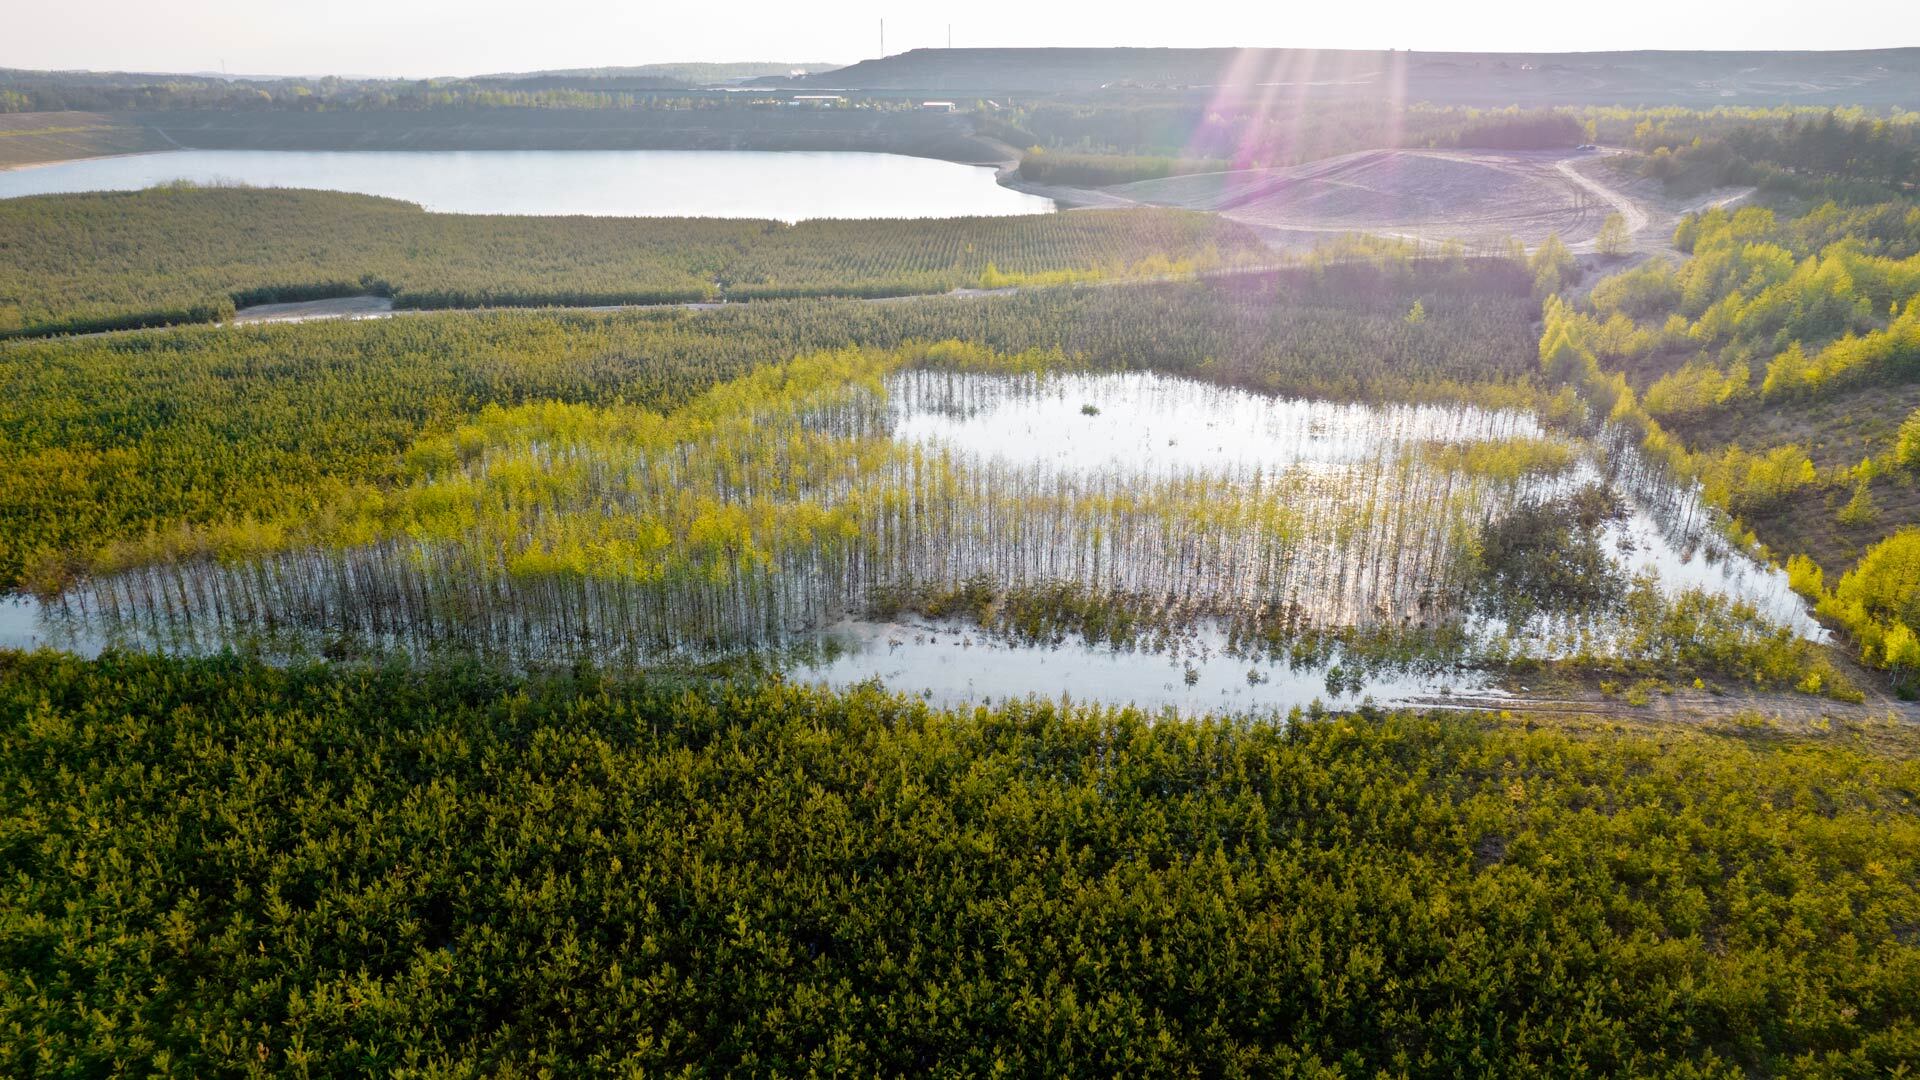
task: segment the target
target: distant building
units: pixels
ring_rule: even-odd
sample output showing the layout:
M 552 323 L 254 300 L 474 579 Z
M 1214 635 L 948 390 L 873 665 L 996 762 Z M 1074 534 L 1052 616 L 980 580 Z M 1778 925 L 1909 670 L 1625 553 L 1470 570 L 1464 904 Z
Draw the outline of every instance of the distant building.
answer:
M 923 111 L 942 112 L 950 113 L 958 111 L 958 106 L 952 101 L 926 101 L 919 104 L 919 108 Z
M 819 94 L 811 94 L 809 95 L 796 95 L 791 99 L 791 103 L 797 106 L 821 108 L 830 107 L 845 102 L 846 98 L 841 95 Z

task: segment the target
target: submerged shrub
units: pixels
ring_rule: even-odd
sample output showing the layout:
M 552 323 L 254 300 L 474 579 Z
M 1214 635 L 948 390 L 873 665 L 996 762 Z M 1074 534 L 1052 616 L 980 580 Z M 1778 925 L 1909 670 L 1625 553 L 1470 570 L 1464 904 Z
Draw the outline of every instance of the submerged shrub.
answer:
M 1496 613 L 1521 619 L 1537 611 L 1558 609 L 1581 610 L 1603 609 L 1618 603 L 1626 591 L 1627 577 L 1605 550 L 1601 541 L 1603 525 L 1624 515 L 1624 505 L 1617 494 L 1602 485 L 1590 484 L 1564 495 L 1529 500 L 1483 525 L 1479 536 L 1480 600 Z

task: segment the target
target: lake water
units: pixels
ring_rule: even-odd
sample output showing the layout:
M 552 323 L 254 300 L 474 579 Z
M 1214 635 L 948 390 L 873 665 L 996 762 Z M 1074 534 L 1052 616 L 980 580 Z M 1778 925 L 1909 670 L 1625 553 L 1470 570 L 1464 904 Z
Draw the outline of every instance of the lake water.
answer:
M 662 151 L 325 151 L 187 150 L 75 161 L 0 172 L 0 197 L 110 190 L 135 190 L 172 182 L 334 190 L 399 198 L 436 212 L 486 214 L 725 217 L 794 221 L 818 218 L 915 218 L 1036 214 L 1053 211 L 1053 201 L 999 186 L 991 168 L 902 155 L 854 152 Z

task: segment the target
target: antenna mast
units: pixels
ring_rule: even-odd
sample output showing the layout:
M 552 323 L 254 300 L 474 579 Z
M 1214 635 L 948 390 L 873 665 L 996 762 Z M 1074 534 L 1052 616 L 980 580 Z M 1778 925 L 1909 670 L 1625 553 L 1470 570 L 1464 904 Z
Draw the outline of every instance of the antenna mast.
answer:
M 880 39 L 880 55 L 883 59 L 886 55 L 884 18 L 879 19 Z

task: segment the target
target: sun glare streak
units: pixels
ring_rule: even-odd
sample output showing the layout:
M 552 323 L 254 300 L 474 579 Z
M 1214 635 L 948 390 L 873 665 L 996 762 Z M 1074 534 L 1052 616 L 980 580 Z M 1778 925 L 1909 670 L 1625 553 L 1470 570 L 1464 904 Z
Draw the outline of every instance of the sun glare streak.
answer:
M 1211 86 L 1205 107 L 1196 117 L 1184 143 L 1183 154 L 1192 157 L 1227 157 L 1234 168 L 1277 167 L 1318 156 L 1308 119 L 1316 99 L 1329 96 L 1376 105 L 1387 118 L 1381 145 L 1396 148 L 1404 142 L 1410 55 L 1402 51 L 1349 53 L 1304 49 L 1243 49 L 1234 51 Z
M 1404 131 L 1404 111 L 1408 70 L 1408 52 L 1395 50 L 1387 54 L 1387 68 L 1385 73 L 1386 105 L 1388 112 L 1389 133 L 1388 146 L 1400 147 Z
M 1270 166 L 1290 163 L 1303 141 L 1308 99 L 1312 92 L 1312 85 L 1319 68 L 1321 56 L 1318 50 L 1309 50 L 1303 54 L 1300 70 L 1296 72 L 1286 119 L 1286 143 L 1277 150 L 1270 146 L 1262 164 Z
M 1261 50 L 1242 49 L 1235 51 L 1231 60 L 1214 85 L 1206 108 L 1198 119 L 1187 141 L 1186 154 L 1193 157 L 1211 156 L 1209 139 L 1206 134 L 1216 116 L 1224 117 L 1234 110 L 1236 89 L 1251 81 L 1257 71 Z

